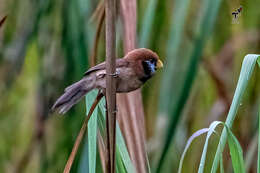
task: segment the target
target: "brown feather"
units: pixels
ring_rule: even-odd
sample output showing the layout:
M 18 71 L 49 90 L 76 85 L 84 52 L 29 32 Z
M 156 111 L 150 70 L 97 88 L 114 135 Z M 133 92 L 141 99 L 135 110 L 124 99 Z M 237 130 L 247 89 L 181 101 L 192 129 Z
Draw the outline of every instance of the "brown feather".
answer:
M 106 66 L 105 62 L 104 62 L 102 63 L 101 63 L 95 66 L 90 68 L 89 70 L 84 73 L 84 77 L 85 76 L 93 72 L 100 70 L 105 70 Z M 116 68 L 122 67 L 123 66 L 127 66 L 128 64 L 128 63 L 125 59 L 121 58 L 123 59 L 117 59 L 116 62 Z
M 153 58 L 158 60 L 159 58 L 159 56 L 154 52 L 149 49 L 145 48 L 138 48 L 140 49 L 136 49 L 132 51 L 131 51 L 125 55 L 125 58 L 129 61 L 147 60 Z
M 118 93 L 123 93 L 132 91 L 137 89 L 141 87 L 145 81 L 153 75 L 148 76 L 145 73 L 144 68 L 142 62 L 147 61 L 154 59 L 157 61 L 159 58 L 157 54 L 150 50 L 145 48 L 139 48 L 141 49 L 136 49 L 126 54 L 124 58 L 118 59 L 116 61 L 116 69 L 117 73 L 116 80 L 116 87 Z M 106 82 L 105 78 L 106 74 L 106 66 L 105 61 L 91 68 L 85 72 L 83 79 L 71 85 L 65 89 L 65 93 L 56 101 L 52 108 L 54 110 L 58 109 L 60 113 L 66 113 L 70 108 L 81 100 L 81 98 L 94 88 L 101 89 L 104 93 L 106 86 Z

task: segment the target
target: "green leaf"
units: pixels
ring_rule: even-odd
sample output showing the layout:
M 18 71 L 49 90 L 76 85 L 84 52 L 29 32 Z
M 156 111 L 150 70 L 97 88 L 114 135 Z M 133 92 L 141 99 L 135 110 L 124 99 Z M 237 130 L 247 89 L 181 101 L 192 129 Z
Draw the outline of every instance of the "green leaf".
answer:
M 179 165 L 178 172 L 179 173 L 181 173 L 182 169 L 183 161 L 184 163 L 184 158 L 187 152 L 187 151 L 191 144 L 194 139 L 202 135 L 203 134 L 207 133 L 209 129 L 207 128 L 203 128 L 205 129 L 201 129 L 197 131 L 189 138 L 182 154 Z
M 146 10 L 142 25 L 140 33 L 139 45 L 141 45 L 138 47 L 147 47 L 150 45 L 148 44 L 150 40 L 149 40 L 151 36 L 150 33 L 151 35 L 152 26 L 156 12 L 156 8 L 158 1 L 159 0 L 149 0 L 148 3 L 147 10 Z
M 232 162 L 233 167 L 235 173 L 244 173 L 245 169 L 243 157 L 243 152 L 241 147 L 238 141 L 228 126 L 224 123 L 220 121 L 215 121 L 213 122 L 212 122 L 209 128 L 199 130 L 190 137 L 183 152 L 180 163 L 178 173 L 181 173 L 181 170 L 185 154 L 186 154 L 187 150 L 191 143 L 193 139 L 201 135 L 202 134 L 207 132 L 207 136 L 205 142 L 199 167 L 198 173 L 203 173 L 204 171 L 206 156 L 209 140 L 212 134 L 215 132 L 215 128 L 219 125 L 223 125 L 227 132 L 228 141 Z M 220 163 L 220 172 L 224 172 L 223 162 L 222 157 L 223 157 L 221 152 Z
M 91 173 L 95 173 L 96 171 L 96 161 L 97 155 L 96 157 L 97 147 L 97 121 L 98 111 L 99 110 L 95 109 L 88 123 L 88 155 L 90 159 L 89 160 L 89 172 Z M 87 94 L 86 98 L 87 112 L 90 110 L 91 105 L 94 101 L 98 93 L 98 91 L 96 90 L 94 90 Z
M 132 162 L 130 158 L 130 156 L 127 149 L 123 136 L 119 127 L 118 122 L 116 125 L 116 142 L 117 142 L 116 146 L 119 153 L 119 155 L 120 155 L 128 173 L 135 172 L 135 170 L 133 166 Z
M 224 169 L 223 158 L 223 154 L 220 158 L 220 173 L 224 173 Z
M 243 61 L 242 67 L 237 85 L 235 92 L 230 109 L 225 123 L 230 129 L 236 116 L 237 111 L 240 105 L 242 97 L 244 93 L 255 66 L 257 60 L 259 56 L 260 55 L 253 54 L 249 54 L 247 55 L 246 55 Z M 217 149 L 213 163 L 211 171 L 211 173 L 216 173 L 216 172 L 218 168 L 219 160 L 224 149 L 226 143 L 227 137 L 227 132 L 226 128 L 224 128 L 221 135 Z
M 243 157 L 243 152 L 241 147 L 238 141 L 230 129 L 227 126 L 228 138 L 228 143 L 230 151 L 232 161 L 232 165 L 235 173 L 245 173 L 245 169 Z
M 209 140 L 215 129 L 218 125 L 222 123 L 223 122 L 217 121 L 213 121 L 215 122 L 212 122 L 209 128 L 206 138 L 205 143 L 204 145 L 202 154 L 200 164 L 199 163 L 199 168 L 198 173 L 203 173 L 204 171 L 205 164 L 207 151 Z
M 90 170 L 87 172 L 91 173 L 95 173 L 96 172 L 97 146 L 97 123 L 98 109 L 95 109 L 91 117 L 88 122 L 88 129 L 87 133 L 88 133 L 84 147 L 83 151 L 82 160 L 80 164 L 80 167 L 79 172 L 82 173 L 86 172 L 86 170 Z M 86 112 L 88 112 L 90 110 L 91 106 L 95 99 L 98 93 L 98 91 L 97 90 L 93 90 L 86 95 Z M 86 163 L 83 162 L 88 162 Z M 86 154 L 87 152 L 87 156 Z
M 124 139 L 119 126 L 117 122 L 116 127 L 116 167 L 118 168 L 116 168 L 120 173 L 123 172 L 134 173 L 135 171 L 135 169 L 130 158 Z M 105 121 L 106 113 L 104 105 L 105 105 L 105 99 L 102 99 L 99 104 L 98 106 L 101 114 L 102 115 L 98 116 L 98 126 L 101 132 L 101 134 L 104 138 L 105 134 Z
M 123 159 L 122 161 L 122 156 L 120 154 L 118 150 L 118 148 L 117 148 L 116 152 L 116 156 L 119 158 L 116 158 L 116 168 L 118 172 L 119 173 L 127 173 L 127 171 L 124 166 Z

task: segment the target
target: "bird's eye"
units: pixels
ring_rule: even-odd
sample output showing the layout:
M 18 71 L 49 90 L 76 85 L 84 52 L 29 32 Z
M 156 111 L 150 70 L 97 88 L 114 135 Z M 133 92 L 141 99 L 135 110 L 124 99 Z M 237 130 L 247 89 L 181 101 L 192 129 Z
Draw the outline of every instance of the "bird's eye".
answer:
M 151 64 L 152 63 L 155 63 L 157 61 L 154 59 L 150 59 Z

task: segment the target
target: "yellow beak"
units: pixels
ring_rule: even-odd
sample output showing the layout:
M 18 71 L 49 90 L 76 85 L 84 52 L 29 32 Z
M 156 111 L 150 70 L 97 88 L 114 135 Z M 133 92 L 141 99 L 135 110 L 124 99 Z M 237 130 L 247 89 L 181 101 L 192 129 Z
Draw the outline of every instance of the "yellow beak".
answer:
M 157 70 L 158 69 L 163 67 L 163 64 L 161 60 L 159 58 L 156 65 Z

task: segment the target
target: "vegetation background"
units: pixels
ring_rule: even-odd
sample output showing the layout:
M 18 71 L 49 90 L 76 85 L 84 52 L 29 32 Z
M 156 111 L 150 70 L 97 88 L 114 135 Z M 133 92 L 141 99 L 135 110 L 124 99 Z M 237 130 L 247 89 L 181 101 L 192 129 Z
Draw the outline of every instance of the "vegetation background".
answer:
M 145 134 L 145 146 L 152 172 L 177 172 L 179 161 L 185 145 L 188 139 L 195 131 L 207 127 L 214 120 L 225 120 L 235 89 L 244 55 L 251 53 L 260 54 L 260 1 L 256 0 L 164 0 L 139 0 L 137 4 L 137 47 L 147 47 L 157 52 L 164 61 L 165 68 L 161 71 L 142 88 L 143 104 L 145 124 L 143 133 Z M 96 10 L 100 1 L 94 0 L 0 0 L 0 19 L 7 15 L 7 19 L 0 29 L 0 166 L 0 172 L 61 172 L 68 158 L 86 113 L 84 101 L 76 106 L 64 116 L 50 114 L 49 110 L 51 106 L 66 86 L 80 79 L 85 71 L 90 65 L 89 60 L 92 54 L 96 31 L 99 23 L 100 10 Z M 232 129 L 243 149 L 247 172 L 256 172 L 258 125 L 259 91 L 259 70 L 255 70 L 248 86 Z M 198 168 L 203 145 L 205 140 L 201 138 L 193 143 L 186 156 L 183 167 L 183 172 L 196 172 Z M 76 157 L 71 172 L 84 172 L 89 168 L 84 167 L 84 158 L 92 159 L 84 151 L 85 141 Z M 118 19 L 117 26 L 117 51 L 118 57 L 123 57 L 123 42 L 125 38 L 123 30 L 124 21 Z M 209 172 L 215 152 L 218 137 L 214 137 L 210 143 L 209 147 L 205 172 Z M 105 55 L 104 28 L 102 28 L 97 53 L 97 62 L 103 62 Z M 226 172 L 232 172 L 231 161 L 229 154 L 224 154 Z M 243 9 L 237 20 L 231 15 L 241 4 Z M 101 173 L 102 167 L 97 155 L 96 171 Z M 123 136 L 127 134 L 123 130 Z

